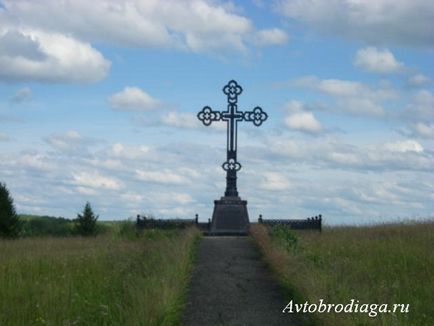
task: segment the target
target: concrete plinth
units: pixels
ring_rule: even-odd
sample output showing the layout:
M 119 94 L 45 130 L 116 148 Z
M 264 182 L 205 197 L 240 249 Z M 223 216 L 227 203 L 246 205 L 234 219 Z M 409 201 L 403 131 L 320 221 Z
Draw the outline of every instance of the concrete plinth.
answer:
M 210 234 L 244 235 L 248 233 L 249 225 L 249 221 L 247 207 L 247 201 L 243 200 L 239 197 L 220 197 L 222 199 L 213 201 L 215 204 L 211 224 Z

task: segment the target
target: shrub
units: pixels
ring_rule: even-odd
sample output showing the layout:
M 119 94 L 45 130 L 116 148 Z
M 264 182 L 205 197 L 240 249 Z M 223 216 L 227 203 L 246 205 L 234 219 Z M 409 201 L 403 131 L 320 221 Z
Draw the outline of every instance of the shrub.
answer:
M 76 231 L 79 235 L 86 236 L 96 235 L 97 231 L 97 220 L 99 216 L 95 216 L 94 212 L 92 210 L 91 206 L 89 202 L 87 202 L 84 207 L 82 215 L 80 214 L 77 215 L 77 219 L 75 221 L 76 225 L 75 226 Z

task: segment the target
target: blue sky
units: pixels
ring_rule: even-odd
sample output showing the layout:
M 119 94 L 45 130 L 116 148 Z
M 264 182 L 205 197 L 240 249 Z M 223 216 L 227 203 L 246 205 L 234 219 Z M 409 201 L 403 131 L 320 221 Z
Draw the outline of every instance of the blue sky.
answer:
M 14 197 L 18 212 L 74 218 L 88 200 L 102 219 L 123 219 L 142 213 L 164 218 L 175 217 L 191 218 L 197 212 L 203 221 L 212 215 L 213 201 L 223 195 L 226 177 L 220 166 L 225 159 L 225 126 L 219 123 L 205 128 L 195 116 L 205 105 L 224 110 L 226 99 L 221 88 L 231 79 L 237 80 L 244 90 L 239 99 L 239 108 L 246 111 L 260 105 L 270 117 L 259 129 L 246 122 L 239 125 L 238 158 L 243 167 L 238 176 L 238 189 L 242 198 L 248 200 L 250 218 L 255 221 L 260 213 L 266 218 L 300 218 L 322 214 L 328 224 L 357 224 L 434 216 L 434 180 L 432 173 L 434 162 L 434 29 L 434 4 L 424 0 L 331 1 L 295 0 L 231 2 L 214 0 L 152 1 L 139 0 L 61 1 L 0 0 L 0 181 L 5 182 Z

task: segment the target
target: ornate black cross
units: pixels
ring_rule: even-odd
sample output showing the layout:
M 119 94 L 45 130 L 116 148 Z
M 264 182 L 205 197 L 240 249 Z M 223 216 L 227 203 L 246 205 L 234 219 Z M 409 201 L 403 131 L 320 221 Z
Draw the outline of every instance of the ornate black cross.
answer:
M 226 186 L 225 197 L 238 197 L 236 181 L 237 179 L 236 172 L 241 169 L 241 165 L 237 160 L 237 125 L 239 121 L 250 121 L 256 126 L 260 126 L 268 117 L 261 107 L 257 106 L 251 111 L 239 112 L 237 106 L 238 96 L 243 92 L 242 87 L 238 85 L 236 81 L 232 80 L 223 88 L 224 95 L 226 93 L 228 103 L 226 111 L 213 111 L 209 106 L 205 106 L 197 115 L 199 120 L 202 121 L 205 126 L 209 126 L 214 121 L 227 121 L 227 160 L 222 164 L 222 168 L 226 171 Z

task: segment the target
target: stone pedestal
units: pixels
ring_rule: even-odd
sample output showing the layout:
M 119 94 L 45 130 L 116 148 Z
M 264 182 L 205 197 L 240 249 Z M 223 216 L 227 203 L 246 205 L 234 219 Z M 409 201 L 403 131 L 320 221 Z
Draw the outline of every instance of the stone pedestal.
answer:
M 247 207 L 247 201 L 243 200 L 239 197 L 221 197 L 221 200 L 214 200 L 214 210 L 211 223 L 210 234 L 244 235 L 248 233 L 249 225 L 249 221 Z

